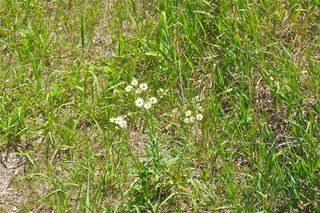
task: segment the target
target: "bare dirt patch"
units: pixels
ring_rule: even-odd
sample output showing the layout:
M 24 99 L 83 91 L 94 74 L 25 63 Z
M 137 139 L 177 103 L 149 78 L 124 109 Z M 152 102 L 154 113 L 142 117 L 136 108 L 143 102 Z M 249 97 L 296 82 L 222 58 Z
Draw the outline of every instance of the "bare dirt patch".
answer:
M 18 212 L 19 207 L 20 207 L 24 204 L 25 200 L 24 196 L 21 190 L 15 187 L 13 183 L 14 178 L 18 176 L 23 172 L 25 163 L 21 157 L 14 153 L 11 153 L 7 155 L 3 154 L 0 154 L 1 163 L 0 164 L 0 181 L 1 179 L 0 188 L 0 211 L 9 212 Z
M 145 146 L 147 142 L 147 136 L 142 134 L 142 133 L 135 131 L 137 132 L 130 132 L 129 139 L 129 146 L 132 151 L 134 155 L 141 157 L 145 157 L 147 155 L 147 151 Z
M 255 72 L 255 77 L 257 81 L 255 99 L 258 109 L 259 109 L 267 114 L 267 118 L 268 124 L 274 134 L 276 138 L 276 141 L 279 147 L 284 141 L 285 137 L 287 133 L 287 123 L 286 123 L 284 118 L 283 117 L 285 114 L 285 108 L 283 107 L 277 110 L 273 104 L 273 100 L 270 89 L 265 83 L 263 80 L 261 75 L 257 72 Z

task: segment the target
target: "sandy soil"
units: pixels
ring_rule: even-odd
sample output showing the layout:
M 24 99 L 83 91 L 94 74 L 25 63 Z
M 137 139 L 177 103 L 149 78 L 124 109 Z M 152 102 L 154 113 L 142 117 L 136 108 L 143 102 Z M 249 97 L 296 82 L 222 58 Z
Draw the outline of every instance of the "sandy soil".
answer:
M 4 211 L 7 212 L 18 212 L 18 209 L 23 205 L 24 201 L 24 197 L 21 191 L 13 185 L 14 178 L 19 176 L 23 171 L 24 167 L 24 163 L 19 156 L 13 153 L 7 155 L 1 154 L 0 159 L 2 159 L 0 166 L 0 212 Z

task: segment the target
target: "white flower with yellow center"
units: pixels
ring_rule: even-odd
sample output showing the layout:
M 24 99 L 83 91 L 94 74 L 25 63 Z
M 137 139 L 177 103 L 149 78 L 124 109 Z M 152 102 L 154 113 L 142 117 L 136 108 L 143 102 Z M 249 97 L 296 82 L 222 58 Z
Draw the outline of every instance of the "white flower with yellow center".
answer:
M 125 89 L 126 92 L 131 92 L 133 88 L 131 85 L 128 85 Z
M 199 121 L 201 121 L 203 119 L 203 115 L 201 113 L 197 113 L 196 115 L 196 119 Z
M 140 86 L 139 86 L 142 91 L 146 91 L 148 88 L 148 87 L 147 83 L 141 83 Z
M 110 122 L 117 124 L 118 126 L 115 128 L 119 129 L 118 128 L 119 125 L 120 127 L 124 129 L 127 128 L 127 121 L 125 120 L 125 116 L 119 115 L 121 116 L 115 117 L 117 118 L 112 117 L 110 118 Z
M 133 78 L 131 84 L 133 86 L 137 86 L 138 84 L 138 83 L 137 79 Z
M 138 107 L 142 107 L 144 103 L 144 100 L 141 98 L 137 98 L 135 102 L 135 105 Z
M 192 113 L 191 110 L 187 110 L 185 114 L 187 117 L 191 116 Z
M 190 123 L 190 121 L 188 117 L 183 120 L 185 123 Z
M 148 102 L 144 104 L 144 108 L 146 109 L 150 109 L 152 106 L 153 105 L 149 102 Z
M 116 117 L 114 123 L 119 124 L 119 123 L 121 119 L 117 117 L 117 119 Z
M 156 104 L 157 102 L 158 101 L 156 97 L 151 97 L 149 100 L 150 103 L 152 104 Z
M 125 120 L 121 120 L 119 124 L 120 127 L 122 128 L 126 128 L 127 126 L 127 122 Z
M 139 88 L 138 87 L 135 91 L 136 94 L 140 94 L 141 93 L 141 89 Z
M 195 117 L 194 116 L 190 116 L 189 118 L 191 123 L 195 122 Z

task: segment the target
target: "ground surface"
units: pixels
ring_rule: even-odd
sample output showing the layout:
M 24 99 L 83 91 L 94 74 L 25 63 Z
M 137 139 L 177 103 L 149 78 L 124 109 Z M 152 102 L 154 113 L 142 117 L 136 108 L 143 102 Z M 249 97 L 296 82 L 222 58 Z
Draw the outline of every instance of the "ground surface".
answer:
M 0 177 L 1 181 L 0 188 L 0 209 L 3 209 L 8 212 L 16 212 L 18 211 L 18 207 L 23 203 L 24 198 L 20 191 L 16 188 L 12 182 L 14 177 L 18 176 L 20 175 L 22 171 L 21 166 L 22 168 L 19 158 L 11 154 L 6 160 L 5 165 L 2 164 L 0 167 Z
M 30 0 L 22 1 L 5 0 L 0 2 L 0 212 L 216 212 L 320 212 L 320 34 L 320 4 L 319 0 L 257 1 L 238 0 L 234 1 L 154 0 L 134 1 L 129 0 L 47 1 Z M 140 105 L 139 98 L 145 103 Z

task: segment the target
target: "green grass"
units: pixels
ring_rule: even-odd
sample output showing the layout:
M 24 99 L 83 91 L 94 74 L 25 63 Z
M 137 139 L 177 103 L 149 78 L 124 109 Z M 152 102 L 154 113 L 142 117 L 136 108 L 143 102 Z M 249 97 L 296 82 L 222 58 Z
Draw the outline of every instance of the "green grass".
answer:
M 320 2 L 316 0 L 301 1 L 259 0 L 210 1 L 200 0 L 149 0 L 141 1 L 125 0 L 105 1 L 99 0 L 77 1 L 4 0 L 0 2 L 0 151 L 17 153 L 26 160 L 26 168 L 24 173 L 16 177 L 15 185 L 25 191 L 26 201 L 18 204 L 19 211 L 24 212 L 39 208 L 61 212 L 213 212 L 217 211 L 236 212 L 316 212 L 320 211 L 320 36 Z M 147 82 L 149 87 L 148 94 L 158 97 L 158 103 L 150 110 L 139 109 L 133 104 L 138 95 L 125 93 L 124 89 L 133 78 L 137 78 L 139 82 Z M 198 104 L 203 108 L 204 120 L 191 124 L 183 123 L 185 110 L 190 109 L 194 112 L 199 109 Z M 122 129 L 109 122 L 109 118 L 127 114 L 128 129 Z M 169 91 L 161 98 L 156 91 L 161 88 Z M 195 96 L 200 96 L 200 103 L 195 100 Z

